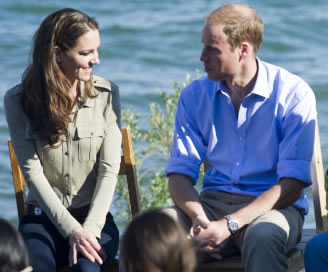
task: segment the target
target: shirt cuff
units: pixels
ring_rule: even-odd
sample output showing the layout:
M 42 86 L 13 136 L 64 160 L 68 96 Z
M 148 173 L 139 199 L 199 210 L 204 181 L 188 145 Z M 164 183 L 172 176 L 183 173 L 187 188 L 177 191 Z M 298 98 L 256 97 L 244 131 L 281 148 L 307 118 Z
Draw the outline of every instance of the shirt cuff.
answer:
M 293 178 L 301 181 L 305 183 L 305 187 L 309 187 L 312 183 L 311 172 L 311 162 L 303 160 L 283 160 L 278 163 L 277 166 L 278 180 L 285 177 Z
M 71 234 L 74 229 L 81 227 L 81 225 L 75 218 L 69 222 L 66 222 L 62 224 L 56 223 L 58 224 L 56 224 L 59 231 L 62 235 L 65 239 L 66 238 Z
M 94 235 L 96 237 L 100 239 L 102 227 L 98 226 L 97 225 L 96 223 L 89 220 L 86 220 L 83 224 L 83 228 L 87 231 Z
M 200 161 L 192 161 L 181 158 L 170 158 L 166 166 L 165 171 L 166 176 L 167 176 L 172 173 L 175 173 L 185 175 L 190 177 L 191 178 L 194 185 L 196 184 L 199 175 L 200 165 Z

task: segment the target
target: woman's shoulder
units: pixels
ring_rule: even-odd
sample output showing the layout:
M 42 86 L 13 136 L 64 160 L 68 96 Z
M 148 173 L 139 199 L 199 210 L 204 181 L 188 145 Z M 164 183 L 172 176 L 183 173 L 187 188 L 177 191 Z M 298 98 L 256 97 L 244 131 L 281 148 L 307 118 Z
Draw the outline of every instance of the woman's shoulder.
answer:
M 23 89 L 22 84 L 19 84 L 8 90 L 5 94 L 3 104 L 4 102 L 4 106 L 5 114 L 7 119 L 8 125 L 15 126 L 19 126 L 23 127 L 22 123 L 27 122 L 28 122 L 22 105 L 22 99 Z
M 117 90 L 118 89 L 118 85 L 117 85 L 113 82 L 109 80 L 107 80 L 101 77 L 94 75 L 93 76 L 93 84 L 95 87 L 95 88 L 99 89 L 99 88 L 106 91 L 112 91 L 112 92 Z
M 22 84 L 20 83 L 8 90 L 5 94 L 4 98 L 4 102 L 5 104 L 19 102 L 22 94 L 23 90 Z

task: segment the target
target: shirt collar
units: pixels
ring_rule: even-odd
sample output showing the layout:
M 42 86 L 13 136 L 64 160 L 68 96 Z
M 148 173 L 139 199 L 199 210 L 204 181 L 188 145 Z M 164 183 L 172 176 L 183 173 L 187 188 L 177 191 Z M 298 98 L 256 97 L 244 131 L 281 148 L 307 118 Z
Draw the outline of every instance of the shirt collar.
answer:
M 258 73 L 256 81 L 253 89 L 251 92 L 251 94 L 255 94 L 269 99 L 270 91 L 268 84 L 268 76 L 264 65 L 261 60 L 257 57 L 256 59 L 258 64 Z
M 85 83 L 82 81 L 80 81 L 80 91 L 77 102 L 84 107 L 93 107 L 95 102 L 94 99 L 91 99 L 85 95 Z
M 269 98 L 270 91 L 268 85 L 267 81 L 268 83 L 267 73 L 265 68 L 261 60 L 257 57 L 256 59 L 258 64 L 258 72 L 256 81 L 253 89 L 250 94 L 253 94 L 261 96 L 267 98 Z M 228 94 L 229 92 L 225 85 L 223 81 L 218 81 L 217 84 L 217 88 L 216 86 L 217 91 L 223 92 Z
M 77 97 L 77 103 L 74 105 L 71 113 L 74 113 L 80 109 L 84 107 L 87 107 L 92 108 L 94 105 L 94 99 L 91 99 L 85 95 L 85 83 L 82 81 L 80 81 L 80 91 Z

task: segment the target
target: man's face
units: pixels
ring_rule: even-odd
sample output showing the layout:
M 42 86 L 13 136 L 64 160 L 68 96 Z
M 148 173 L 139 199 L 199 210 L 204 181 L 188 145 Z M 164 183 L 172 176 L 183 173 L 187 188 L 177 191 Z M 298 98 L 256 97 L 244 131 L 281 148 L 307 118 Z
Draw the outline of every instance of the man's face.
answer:
M 237 48 L 231 52 L 231 48 L 227 41 L 227 37 L 223 30 L 224 26 L 220 25 L 206 24 L 203 29 L 202 34 L 202 42 L 204 46 L 200 59 L 204 64 L 204 68 L 209 77 L 212 81 L 216 81 L 230 79 L 234 77 L 238 73 L 240 56 L 239 55 L 239 49 Z

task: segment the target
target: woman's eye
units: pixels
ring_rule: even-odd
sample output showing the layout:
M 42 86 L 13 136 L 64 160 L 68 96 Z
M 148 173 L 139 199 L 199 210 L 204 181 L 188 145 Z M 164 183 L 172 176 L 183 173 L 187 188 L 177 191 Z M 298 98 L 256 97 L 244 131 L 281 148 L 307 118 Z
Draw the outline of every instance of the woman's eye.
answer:
M 85 56 L 89 55 L 90 52 L 80 52 L 80 55 Z

